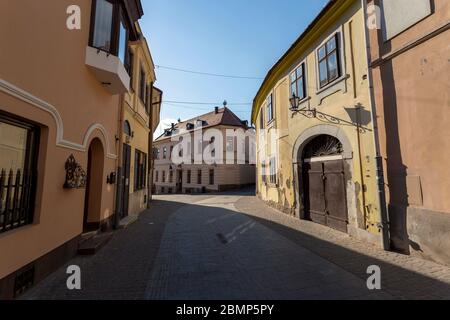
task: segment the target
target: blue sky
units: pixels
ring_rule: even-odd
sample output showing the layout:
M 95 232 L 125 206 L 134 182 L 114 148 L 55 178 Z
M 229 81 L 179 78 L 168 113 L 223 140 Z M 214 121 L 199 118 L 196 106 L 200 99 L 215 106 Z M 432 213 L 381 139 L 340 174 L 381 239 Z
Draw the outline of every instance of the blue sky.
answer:
M 327 0 L 174 0 L 142 0 L 145 14 L 140 23 L 149 44 L 155 64 L 159 65 L 209 73 L 263 78 L 269 70 L 297 38 L 324 6 Z M 163 104 L 161 116 L 163 126 L 179 118 L 184 120 L 213 110 L 215 104 L 227 99 L 230 109 L 243 119 L 250 120 L 251 105 L 233 105 L 233 103 L 251 103 L 263 80 L 256 80 L 223 78 L 184 73 L 157 68 L 157 86 L 164 90 L 164 101 L 197 102 L 213 103 L 206 105 L 176 104 Z

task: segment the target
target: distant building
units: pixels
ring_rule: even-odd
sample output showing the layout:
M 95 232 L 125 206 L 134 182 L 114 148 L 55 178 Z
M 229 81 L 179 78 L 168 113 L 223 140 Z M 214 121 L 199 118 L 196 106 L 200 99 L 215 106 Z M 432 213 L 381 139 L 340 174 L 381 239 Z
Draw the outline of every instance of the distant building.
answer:
M 238 142 L 236 138 L 226 136 L 227 130 L 248 130 L 248 123 L 239 119 L 228 107 L 217 108 L 212 112 L 197 117 L 184 122 L 173 124 L 171 128 L 166 130 L 164 134 L 154 141 L 154 158 L 153 187 L 156 194 L 179 193 L 199 193 L 224 191 L 255 184 L 255 166 L 249 162 L 249 144 L 245 144 L 245 160 L 244 164 L 238 164 L 237 159 Z M 223 138 L 223 160 L 231 150 L 235 156 L 233 164 L 222 164 L 218 163 L 212 164 L 194 162 L 195 154 L 200 155 L 210 149 L 214 157 L 219 158 L 220 154 L 215 154 L 215 149 L 210 146 L 215 145 L 219 151 L 221 149 L 217 144 L 219 140 L 211 138 L 201 142 L 195 142 L 194 133 L 199 129 L 204 133 L 210 129 L 215 129 L 214 131 L 221 134 Z M 175 147 L 181 142 L 174 138 L 178 132 L 184 132 L 191 138 L 190 142 L 186 143 L 187 147 L 180 151 Z M 189 161 L 179 164 L 174 162 L 174 155 L 183 156 L 183 151 L 188 153 Z

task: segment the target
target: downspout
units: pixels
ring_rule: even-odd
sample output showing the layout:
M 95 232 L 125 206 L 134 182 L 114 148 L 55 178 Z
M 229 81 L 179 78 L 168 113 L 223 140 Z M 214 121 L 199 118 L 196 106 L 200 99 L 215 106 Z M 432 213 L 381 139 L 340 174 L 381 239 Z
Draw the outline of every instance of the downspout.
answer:
M 122 167 L 121 167 L 123 156 L 123 150 L 122 146 L 123 136 L 124 109 L 124 98 L 125 94 L 121 94 L 119 100 L 119 109 L 118 132 L 116 137 L 118 148 L 117 168 L 116 179 L 116 194 L 115 196 L 116 200 L 114 220 L 113 228 L 117 230 L 119 226 L 122 207 L 123 182 L 122 171 Z
M 370 100 L 371 120 L 373 124 L 373 134 L 375 150 L 377 189 L 377 195 L 379 207 L 380 223 L 379 227 L 382 233 L 382 245 L 384 250 L 390 250 L 390 227 L 387 208 L 385 190 L 383 163 L 381 152 L 378 130 L 377 115 L 373 82 L 373 74 L 371 66 L 371 51 L 369 33 L 366 23 L 368 18 L 366 14 L 367 12 L 367 0 L 361 0 L 364 18 L 363 20 L 365 35 L 365 42 L 368 65 L 368 80 Z
M 147 183 L 147 209 L 151 208 L 150 207 L 150 203 L 152 199 L 152 195 L 153 173 L 153 120 L 154 122 L 153 115 L 153 92 L 154 82 L 152 81 L 150 85 L 150 96 L 149 100 L 150 108 L 149 113 L 150 115 L 150 119 L 149 123 L 150 129 L 148 137 L 148 171 L 147 178 L 148 176 Z

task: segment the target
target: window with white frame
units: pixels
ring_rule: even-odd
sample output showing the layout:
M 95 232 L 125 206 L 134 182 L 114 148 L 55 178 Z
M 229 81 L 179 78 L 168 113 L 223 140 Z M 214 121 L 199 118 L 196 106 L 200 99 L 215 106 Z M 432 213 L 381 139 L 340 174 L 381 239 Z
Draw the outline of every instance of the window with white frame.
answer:
M 340 55 L 339 31 L 323 44 L 317 51 L 318 66 L 319 78 L 319 82 L 320 88 L 326 86 L 341 76 Z

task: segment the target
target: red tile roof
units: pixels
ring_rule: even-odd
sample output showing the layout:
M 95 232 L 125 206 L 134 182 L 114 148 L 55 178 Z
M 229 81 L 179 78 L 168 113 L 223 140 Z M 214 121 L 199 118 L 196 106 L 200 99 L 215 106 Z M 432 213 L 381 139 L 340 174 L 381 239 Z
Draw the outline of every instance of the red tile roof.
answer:
M 221 125 L 228 126 L 232 126 L 241 127 L 247 129 L 248 127 L 246 123 L 245 123 L 238 117 L 229 109 L 226 107 L 222 107 L 224 108 L 219 108 L 217 114 L 214 109 L 214 111 L 196 117 L 183 122 L 177 123 L 175 125 L 175 129 L 182 130 L 186 130 L 191 131 L 192 129 L 189 130 L 187 126 L 189 123 L 195 126 L 198 120 L 203 121 L 203 128 L 208 128 Z M 169 134 L 169 136 L 163 134 L 154 141 L 160 141 L 171 138 Z

